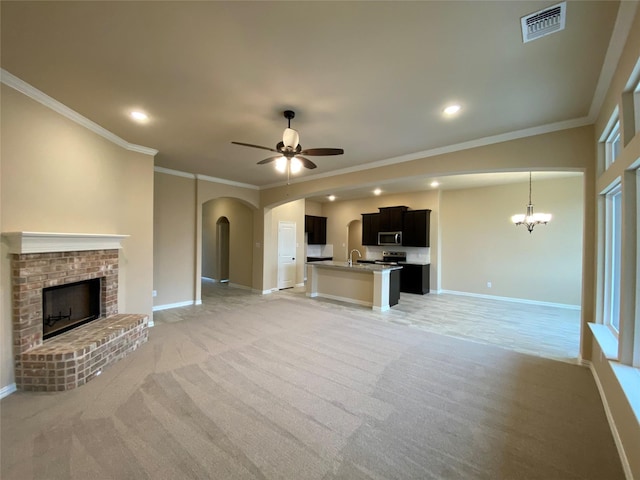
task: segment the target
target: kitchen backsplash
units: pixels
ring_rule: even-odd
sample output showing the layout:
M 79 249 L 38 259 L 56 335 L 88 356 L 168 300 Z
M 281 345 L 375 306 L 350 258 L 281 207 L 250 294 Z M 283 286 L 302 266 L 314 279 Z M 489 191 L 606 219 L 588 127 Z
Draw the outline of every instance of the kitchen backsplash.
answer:
M 307 257 L 333 257 L 333 244 L 327 244 L 325 245 L 307 245 Z
M 383 251 L 399 251 L 406 252 L 407 262 L 412 263 L 430 263 L 430 247 L 407 247 L 399 246 L 395 247 L 383 246 L 365 246 L 366 253 L 362 252 L 366 260 L 381 260 L 383 256 Z

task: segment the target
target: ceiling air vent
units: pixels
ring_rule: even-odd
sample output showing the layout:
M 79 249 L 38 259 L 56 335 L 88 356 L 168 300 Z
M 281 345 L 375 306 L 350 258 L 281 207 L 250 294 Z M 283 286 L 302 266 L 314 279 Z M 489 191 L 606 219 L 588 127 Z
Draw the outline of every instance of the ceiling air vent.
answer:
M 566 1 L 537 12 L 531 14 L 521 18 L 521 22 L 523 41 L 525 43 L 564 29 L 565 27 Z

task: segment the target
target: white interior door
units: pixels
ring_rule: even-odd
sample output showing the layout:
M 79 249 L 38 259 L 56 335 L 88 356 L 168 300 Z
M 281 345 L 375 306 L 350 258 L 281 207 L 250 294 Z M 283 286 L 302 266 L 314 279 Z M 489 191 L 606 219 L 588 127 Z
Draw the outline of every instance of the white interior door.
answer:
M 278 289 L 290 288 L 295 286 L 296 268 L 296 222 L 280 221 L 278 225 Z

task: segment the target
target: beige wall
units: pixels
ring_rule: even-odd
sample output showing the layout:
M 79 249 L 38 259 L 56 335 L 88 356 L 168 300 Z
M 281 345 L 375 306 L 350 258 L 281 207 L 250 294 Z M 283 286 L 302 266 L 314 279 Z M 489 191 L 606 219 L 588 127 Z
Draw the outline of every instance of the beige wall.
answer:
M 98 233 L 131 235 L 124 242 L 120 255 L 118 308 L 120 312 L 152 314 L 153 240 L 153 157 L 124 149 L 6 86 L 2 86 L 1 137 L 2 177 L 1 198 L 1 228 L 3 232 L 24 231 L 74 233 Z M 7 249 L 3 242 L 2 248 L 0 284 L 2 288 L 2 352 L 0 362 L 0 388 L 13 383 L 13 366 L 11 340 L 10 270 Z
M 194 236 L 196 229 L 196 206 L 195 179 L 155 172 L 154 206 L 154 289 L 158 293 L 154 300 L 154 306 L 162 306 L 194 301 L 195 297 L 196 269 L 196 244 Z
M 305 252 L 304 249 L 304 228 L 305 200 L 303 199 L 286 203 L 270 209 L 265 209 L 265 231 L 264 242 L 265 246 L 264 271 L 264 285 L 263 290 L 268 291 L 277 289 L 278 258 L 278 223 L 281 221 L 290 221 L 296 223 L 296 277 L 295 284 L 299 285 L 304 283 Z
M 460 190 L 443 191 L 441 206 L 442 248 L 442 288 L 448 290 L 579 306 L 581 302 L 583 207 L 583 176 L 541 181 L 536 181 L 534 172 L 532 188 L 534 211 L 553 214 L 552 222 L 545 226 L 536 226 L 530 235 L 524 226 L 515 227 L 510 221 L 511 215 L 525 212 L 528 201 L 528 183 Z M 490 289 L 487 282 L 493 283 Z
M 305 205 L 305 215 L 319 216 L 323 216 L 322 213 L 322 203 L 313 201 L 306 200 Z
M 262 211 L 258 209 L 260 196 L 257 188 L 247 187 L 235 184 L 231 184 L 207 177 L 198 177 L 196 183 L 196 229 L 195 233 L 196 253 L 196 271 L 195 298 L 198 303 L 201 299 L 201 284 L 200 279 L 202 275 L 201 269 L 202 261 L 202 210 L 203 204 L 213 199 L 224 198 L 234 199 L 248 206 L 253 211 L 253 232 L 245 232 L 252 237 L 252 256 L 253 260 L 251 281 L 253 290 L 262 291 L 263 228 Z M 247 225 L 247 230 L 252 226 Z
M 592 181 L 593 187 L 588 198 L 588 221 L 597 226 L 588 241 L 596 245 L 599 253 L 591 259 L 594 266 L 600 269 L 598 280 L 603 276 L 604 246 L 604 205 L 601 196 L 616 179 L 623 178 L 623 204 L 638 206 L 635 171 L 640 167 L 640 133 L 635 133 L 626 122 L 630 122 L 629 105 L 623 99 L 629 100 L 624 92 L 631 89 L 632 74 L 640 61 L 640 8 L 636 13 L 627 41 L 595 124 L 595 134 L 592 148 L 601 155 L 598 159 L 598 173 Z M 582 355 L 592 361 L 592 368 L 602 387 L 603 394 L 627 460 L 631 478 L 640 478 L 640 426 L 637 409 L 634 413 L 629 400 L 638 391 L 631 391 L 629 383 L 626 394 L 612 367 L 614 364 L 603 357 L 598 342 L 593 340 L 593 351 Z M 603 149 L 597 143 L 617 106 L 621 115 L 621 129 L 623 133 L 623 148 L 615 162 L 605 171 Z M 603 281 L 594 281 L 586 287 L 584 296 L 590 300 L 583 302 L 583 308 L 591 310 L 592 316 L 600 320 L 603 294 Z M 621 291 L 621 305 L 638 302 L 638 270 L 625 278 L 624 273 Z M 623 219 L 623 250 L 628 242 L 632 249 L 638 249 L 637 225 L 638 217 L 636 212 L 635 219 Z M 621 343 L 629 350 L 629 343 L 635 341 L 638 349 L 639 333 L 630 331 L 623 335 L 626 329 L 637 323 L 637 303 L 635 315 L 621 321 Z M 622 255 L 626 262 L 623 269 L 633 264 L 631 256 Z M 583 329 L 583 343 L 588 341 L 591 346 L 591 335 L 586 335 Z M 626 283 L 635 275 L 635 284 Z
M 218 199 L 225 200 L 218 206 L 231 217 L 238 219 L 230 235 L 242 240 L 242 250 L 231 247 L 230 266 L 231 282 L 262 291 L 262 234 L 263 224 L 261 211 L 257 209 L 259 194 L 257 189 L 224 183 L 207 178 L 198 178 L 160 169 L 155 173 L 156 181 L 154 214 L 155 220 L 154 241 L 156 245 L 154 283 L 157 294 L 153 306 L 164 307 L 171 305 L 199 302 L 201 298 L 203 204 Z
M 254 210 L 237 200 L 226 198 L 219 198 L 203 204 L 203 276 L 216 277 L 217 268 L 215 260 L 217 247 L 216 240 L 217 220 L 225 216 L 229 222 L 229 282 L 236 285 L 252 287 L 253 251 L 253 220 Z M 208 238 L 208 244 L 204 242 Z M 207 267 L 207 257 L 209 265 Z M 208 250 L 209 254 L 205 255 Z
M 339 195 L 340 188 L 349 188 L 355 185 L 382 185 L 386 182 L 395 179 L 436 176 L 452 174 L 511 171 L 547 170 L 568 171 L 581 171 L 594 168 L 593 126 L 585 126 L 467 149 L 386 166 L 294 183 L 290 185 L 261 190 L 260 197 L 262 206 L 276 205 L 283 202 L 311 196 L 333 193 Z

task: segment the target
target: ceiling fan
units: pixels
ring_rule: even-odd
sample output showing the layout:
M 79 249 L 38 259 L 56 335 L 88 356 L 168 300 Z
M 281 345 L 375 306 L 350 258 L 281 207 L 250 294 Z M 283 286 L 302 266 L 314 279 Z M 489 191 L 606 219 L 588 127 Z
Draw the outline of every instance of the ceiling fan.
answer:
M 239 142 L 230 142 L 233 144 L 266 150 L 279 154 L 257 162 L 260 165 L 276 161 L 276 166 L 280 170 L 295 173 L 296 166 L 299 171 L 300 164 L 306 168 L 311 169 L 317 168 L 316 164 L 301 155 L 318 156 L 340 155 L 344 153 L 344 150 L 339 148 L 313 148 L 303 150 L 299 142 L 299 135 L 297 131 L 291 128 L 290 124 L 295 115 L 295 111 L 287 110 L 283 112 L 284 116 L 288 121 L 288 126 L 284 131 L 283 136 L 283 140 L 278 143 L 275 148 L 271 148 L 257 145 Z M 300 162 L 292 165 L 292 159 Z

